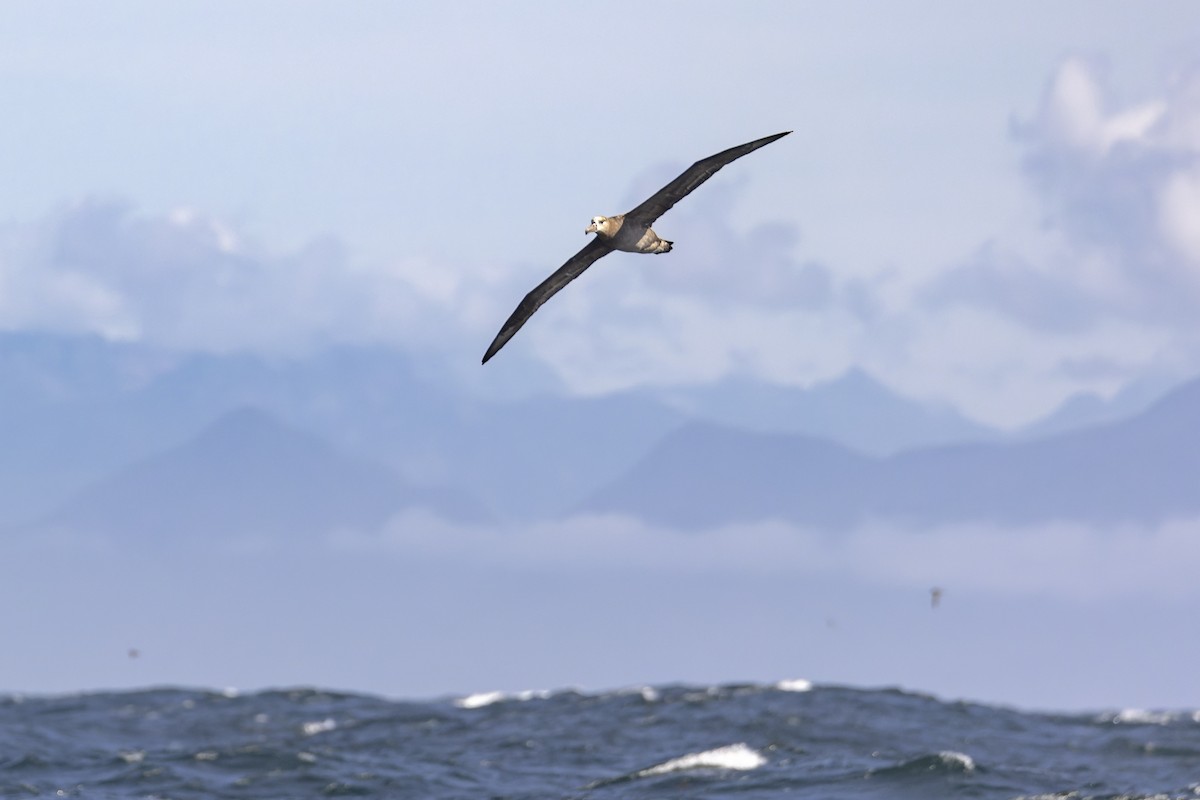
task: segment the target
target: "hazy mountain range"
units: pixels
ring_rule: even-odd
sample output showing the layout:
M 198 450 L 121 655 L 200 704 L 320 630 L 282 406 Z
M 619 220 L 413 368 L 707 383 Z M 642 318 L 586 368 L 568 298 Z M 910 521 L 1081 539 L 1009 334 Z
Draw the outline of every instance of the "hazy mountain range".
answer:
M 581 510 L 621 513 L 682 528 L 772 518 L 825 528 L 845 527 L 877 519 L 927 525 L 949 522 L 986 521 L 1008 524 L 1063 520 L 1093 523 L 1147 522 L 1200 513 L 1200 387 L 1199 378 L 1175 390 L 1143 412 L 1126 420 L 1026 441 L 951 445 L 911 449 L 888 457 L 870 457 L 830 441 L 799 435 L 753 433 L 705 423 L 692 423 L 668 435 L 636 466 L 581 504 Z
M 627 393 L 586 399 L 544 395 L 525 399 L 486 400 L 421 377 L 401 354 L 382 349 L 344 348 L 292 359 L 177 354 L 83 337 L 0 334 L 0 523 L 7 531 L 86 530 L 143 542 L 156 536 L 314 535 L 338 528 L 371 529 L 405 507 L 422 506 L 448 519 L 516 521 L 551 518 L 580 511 L 614 511 L 685 528 L 769 517 L 834 528 L 874 517 L 929 523 L 958 519 L 1107 521 L 1156 518 L 1200 510 L 1200 381 L 1183 385 L 1134 416 L 1070 431 L 1069 406 L 1042 426 L 1067 433 L 1005 437 L 952 412 L 899 397 L 861 371 L 807 390 L 772 388 L 733 382 L 689 391 Z M 1081 424 L 1106 417 L 1103 404 L 1076 401 Z
M 318 536 L 337 529 L 375 530 L 394 514 L 414 505 L 426 508 L 447 519 L 479 522 L 489 518 L 480 501 L 453 488 L 412 487 L 383 465 L 344 454 L 317 437 L 285 426 L 267 413 L 250 407 L 229 411 L 189 441 L 129 465 L 83 488 L 38 523 L 39 527 L 105 535 L 109 539 L 135 541 L 140 545 L 153 545 L 158 538 L 201 540 L 235 531 L 241 536 L 268 538 Z

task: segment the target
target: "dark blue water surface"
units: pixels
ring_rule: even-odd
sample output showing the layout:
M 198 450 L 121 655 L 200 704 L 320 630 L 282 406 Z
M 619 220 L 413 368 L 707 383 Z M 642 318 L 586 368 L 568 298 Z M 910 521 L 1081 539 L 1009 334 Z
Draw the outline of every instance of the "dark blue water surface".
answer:
M 1200 798 L 1200 713 L 1127 711 L 1078 715 L 1031 713 L 933 698 L 899 691 L 813 686 L 798 681 L 776 685 L 675 686 L 591 694 L 572 692 L 480 695 L 419 703 L 306 689 L 245 694 L 166 689 L 44 697 L 0 696 L 0 795 L 7 797 L 170 798 L 293 798 L 341 796 L 412 798 L 670 798 L 744 797 L 849 798 Z

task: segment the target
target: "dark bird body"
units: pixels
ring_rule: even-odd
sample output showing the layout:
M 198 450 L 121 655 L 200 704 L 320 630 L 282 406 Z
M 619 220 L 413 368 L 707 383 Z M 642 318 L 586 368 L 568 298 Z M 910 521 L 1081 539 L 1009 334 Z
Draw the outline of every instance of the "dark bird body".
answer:
M 584 233 L 595 233 L 596 237 L 544 281 L 527 294 L 504 324 L 482 358 L 484 364 L 507 343 L 542 304 L 583 272 L 596 261 L 614 250 L 654 254 L 670 252 L 674 243 L 660 238 L 650 227 L 655 221 L 724 166 L 790 133 L 786 131 L 731 148 L 696 162 L 676 178 L 629 212 L 611 217 L 595 216 Z

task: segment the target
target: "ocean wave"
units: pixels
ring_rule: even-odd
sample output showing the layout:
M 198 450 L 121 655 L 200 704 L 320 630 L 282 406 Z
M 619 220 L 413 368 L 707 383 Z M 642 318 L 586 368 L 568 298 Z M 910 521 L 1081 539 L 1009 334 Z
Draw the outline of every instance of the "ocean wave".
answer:
M 724 684 L 706 686 L 680 685 L 657 687 L 647 685 L 585 691 L 577 688 L 567 688 L 555 690 L 525 690 L 517 692 L 495 691 L 484 691 L 459 696 L 450 701 L 457 707 L 467 709 L 477 709 L 504 702 L 543 699 L 570 694 L 580 697 L 605 698 L 638 695 L 647 703 L 659 702 L 666 696 L 677 697 L 688 703 L 701 703 L 727 697 L 771 691 L 803 693 L 812 691 L 818 687 L 807 679 L 794 678 L 781 680 L 774 683 Z
M 957 751 L 946 750 L 934 754 L 922 756 L 887 767 L 870 770 L 867 775 L 874 776 L 907 775 L 918 773 L 973 773 L 977 768 L 976 762 L 970 755 Z
M 709 750 L 685 755 L 633 773 L 635 777 L 646 777 L 680 771 L 698 769 L 710 769 L 744 771 L 753 770 L 766 764 L 767 760 L 764 756 L 744 743 L 738 743 Z
M 546 699 L 554 695 L 551 690 L 523 690 L 518 692 L 510 693 L 499 691 L 480 692 L 458 698 L 453 701 L 457 707 L 465 709 L 477 709 L 508 701 L 518 701 L 522 702 L 537 699 Z
M 497 691 L 473 693 L 457 699 L 453 703 L 460 708 L 469 709 L 477 709 L 492 705 L 503 701 L 508 697 L 505 692 Z
M 613 696 L 628 696 L 632 695 L 639 696 L 645 703 L 653 703 L 658 702 L 661 698 L 661 694 L 659 690 L 652 686 L 647 685 L 627 687 L 613 692 L 607 692 L 597 695 L 602 698 Z
M 1169 725 L 1160 711 L 1110 709 L 1099 723 L 1097 714 L 1049 714 L 925 699 L 899 690 L 820 686 L 799 694 L 768 681 L 755 684 L 630 686 L 587 694 L 573 690 L 466 693 L 456 703 L 483 710 L 456 709 L 455 695 L 411 701 L 310 689 L 270 690 L 227 699 L 219 692 L 155 689 L 46 698 L 35 696 L 0 706 L 0 796 L 53 796 L 70 779 L 69 794 L 121 797 L 176 796 L 187 785 L 197 797 L 239 794 L 304 798 L 319 792 L 448 800 L 466 795 L 510 797 L 531 795 L 567 797 L 766 796 L 791 791 L 816 797 L 870 796 L 955 797 L 968 794 L 981 800 L 1165 800 L 1200 799 L 1196 769 L 1200 732 L 1191 708 L 1171 712 Z
M 938 757 L 946 766 L 954 768 L 959 768 L 964 772 L 971 772 L 975 771 L 976 767 L 975 761 L 967 754 L 956 751 L 942 751 L 938 753 Z
M 1167 725 L 1182 718 L 1181 715 L 1175 713 L 1134 708 L 1129 708 L 1114 712 L 1103 713 L 1097 718 L 1097 722 L 1116 724 L 1143 725 Z
M 1200 790 L 1193 789 L 1189 794 L 1168 794 L 1164 793 L 1103 795 L 1084 794 L 1077 790 L 1066 791 L 1033 795 L 1021 795 L 1012 800 L 1190 800 L 1200 794 Z
M 302 733 L 307 736 L 312 736 L 317 734 L 334 730 L 337 726 L 336 720 L 327 717 L 326 719 L 317 721 L 309 721 L 302 723 L 301 728 Z

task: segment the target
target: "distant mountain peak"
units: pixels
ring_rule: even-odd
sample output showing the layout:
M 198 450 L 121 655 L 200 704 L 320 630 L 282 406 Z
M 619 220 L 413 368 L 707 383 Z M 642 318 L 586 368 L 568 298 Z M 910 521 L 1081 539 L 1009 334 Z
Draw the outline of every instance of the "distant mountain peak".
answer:
M 777 518 L 822 528 L 841 529 L 871 520 L 923 525 L 970 521 L 1020 525 L 1054 521 L 1112 524 L 1195 517 L 1200 507 L 1200 382 L 1199 378 L 1175 390 L 1133 418 L 1028 441 L 916 448 L 885 457 L 866 458 L 838 445 L 795 434 L 754 433 L 715 425 L 688 424 L 665 438 L 631 470 L 597 492 L 580 507 L 586 511 L 624 514 L 685 529 Z
M 267 535 L 286 540 L 344 529 L 375 531 L 392 515 L 408 507 L 421 506 L 451 518 L 479 518 L 484 514 L 477 502 L 449 491 L 411 487 L 385 466 L 341 452 L 318 437 L 285 424 L 268 412 L 252 406 L 240 406 L 221 415 L 192 439 L 123 468 L 81 491 L 44 522 L 47 526 L 101 532 L 120 540 L 170 541 L 181 536 L 198 540 Z
M 854 366 L 834 379 L 804 387 L 770 384 L 739 377 L 685 390 L 665 393 L 665 397 L 692 416 L 743 429 L 775 433 L 797 433 L 829 439 L 865 453 L 884 455 L 919 446 L 998 438 L 998 432 L 968 420 L 949 407 L 936 406 L 898 394 L 863 367 Z

